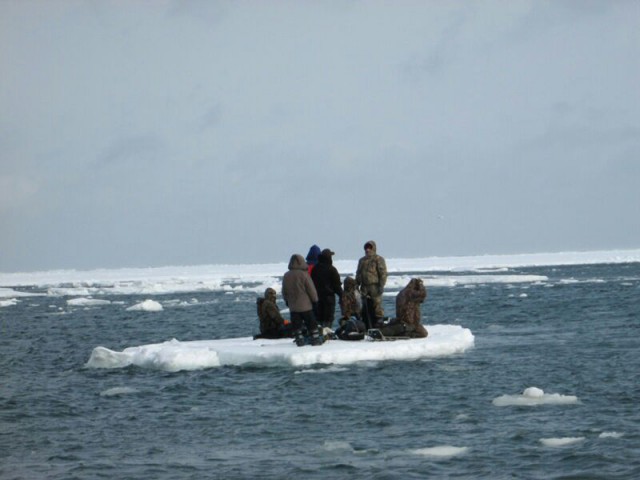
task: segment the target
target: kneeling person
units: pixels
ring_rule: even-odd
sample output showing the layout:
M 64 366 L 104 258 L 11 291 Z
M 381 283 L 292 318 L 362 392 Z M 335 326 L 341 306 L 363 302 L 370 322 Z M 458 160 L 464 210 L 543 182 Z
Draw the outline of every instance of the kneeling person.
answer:
M 276 291 L 270 287 L 265 290 L 264 298 L 257 298 L 257 311 L 260 323 L 260 334 L 254 336 L 254 339 L 261 338 L 273 339 L 291 337 L 293 336 L 293 330 L 290 322 L 282 317 L 276 303 Z
M 423 338 L 428 336 L 428 332 L 421 322 L 421 315 L 420 306 L 424 301 L 427 295 L 426 289 L 421 279 L 413 278 L 405 288 L 400 291 L 396 298 L 396 318 L 379 329 L 384 336 L 405 336 L 413 338 Z

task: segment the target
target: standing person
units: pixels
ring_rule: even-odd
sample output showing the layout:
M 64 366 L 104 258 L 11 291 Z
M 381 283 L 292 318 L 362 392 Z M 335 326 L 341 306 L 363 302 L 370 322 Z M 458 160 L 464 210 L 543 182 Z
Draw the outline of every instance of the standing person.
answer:
M 293 333 L 291 322 L 283 318 L 277 305 L 276 300 L 276 291 L 271 288 L 267 288 L 264 294 L 264 298 L 257 298 L 257 310 L 260 326 L 260 334 L 254 336 L 254 339 L 262 338 L 273 339 L 292 337 Z
M 336 294 L 341 300 L 343 293 L 339 273 L 332 263 L 332 256 L 336 253 L 328 249 L 323 249 L 319 256 L 317 265 L 312 270 L 311 276 L 318 295 L 317 316 L 317 320 L 320 327 L 332 328 L 334 322 L 336 302 L 335 298 Z
M 285 301 L 291 312 L 291 318 L 295 334 L 295 341 L 298 346 L 304 346 L 304 338 L 302 334 L 302 325 L 304 323 L 311 337 L 311 345 L 322 345 L 322 339 L 319 335 L 318 328 L 313 310 L 313 305 L 318 302 L 318 295 L 312 280 L 307 271 L 307 265 L 304 258 L 300 254 L 295 254 L 291 256 L 288 267 L 288 271 L 283 278 L 282 294 Z
M 363 295 L 363 319 L 368 328 L 372 328 L 379 322 L 383 322 L 384 312 L 382 305 L 382 295 L 387 278 L 387 271 L 385 259 L 381 256 L 377 254 L 377 249 L 375 241 L 369 241 L 364 244 L 365 255 L 359 261 L 356 274 L 356 282 L 360 289 Z
M 308 274 L 311 275 L 313 268 L 317 265 L 321 251 L 320 247 L 314 244 L 310 248 L 308 253 L 306 257 L 306 261 L 308 270 Z

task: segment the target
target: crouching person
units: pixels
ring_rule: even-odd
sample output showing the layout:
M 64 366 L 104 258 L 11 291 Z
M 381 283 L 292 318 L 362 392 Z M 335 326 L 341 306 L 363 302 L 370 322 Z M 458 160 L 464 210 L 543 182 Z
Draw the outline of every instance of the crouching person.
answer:
M 353 317 L 361 321 L 361 311 L 362 307 L 360 294 L 357 288 L 356 280 L 353 277 L 347 276 L 343 283 L 343 294 L 340 300 L 341 317 L 340 324 Z
M 291 322 L 283 318 L 277 305 L 276 300 L 276 291 L 271 288 L 267 288 L 264 294 L 264 298 L 257 298 L 257 313 L 259 318 L 260 330 L 260 334 L 254 336 L 254 339 L 262 338 L 273 339 L 293 337 L 293 328 Z
M 302 347 L 305 343 L 302 331 L 303 324 L 305 325 L 310 336 L 311 345 L 321 345 L 323 342 L 319 334 L 317 323 L 313 311 L 313 305 L 318 302 L 318 295 L 312 280 L 307 271 L 307 265 L 304 258 L 298 254 L 291 255 L 291 257 L 288 267 L 288 271 L 283 278 L 282 294 L 285 301 L 291 312 L 291 319 L 293 326 L 296 344 Z
M 410 280 L 409 284 L 403 289 L 399 293 L 396 298 L 396 318 L 379 329 L 384 336 L 404 336 L 414 338 L 423 338 L 428 336 L 428 332 L 421 322 L 421 305 L 426 298 L 427 294 L 426 289 L 421 279 L 414 278 Z

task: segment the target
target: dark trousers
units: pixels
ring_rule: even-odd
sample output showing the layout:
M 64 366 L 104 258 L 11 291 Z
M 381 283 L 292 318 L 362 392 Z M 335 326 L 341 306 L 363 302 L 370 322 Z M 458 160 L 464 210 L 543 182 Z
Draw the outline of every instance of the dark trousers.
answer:
M 331 328 L 334 322 L 335 314 L 335 307 L 336 303 L 334 294 L 330 297 L 325 297 L 320 299 L 318 303 L 318 324 L 322 327 L 326 327 Z
M 312 335 L 315 331 L 317 335 L 318 330 L 318 326 L 316 321 L 315 316 L 312 310 L 304 312 L 291 312 L 291 321 L 293 325 L 294 332 L 301 332 L 303 325 L 306 326 L 307 334 Z

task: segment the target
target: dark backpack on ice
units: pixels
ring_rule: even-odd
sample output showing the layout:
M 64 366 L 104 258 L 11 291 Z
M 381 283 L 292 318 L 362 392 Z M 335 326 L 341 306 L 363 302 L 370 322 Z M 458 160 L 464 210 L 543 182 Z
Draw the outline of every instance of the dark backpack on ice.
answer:
M 363 340 L 365 335 L 366 329 L 364 322 L 353 317 L 344 322 L 335 332 L 335 334 L 339 339 L 351 341 L 356 340 Z

